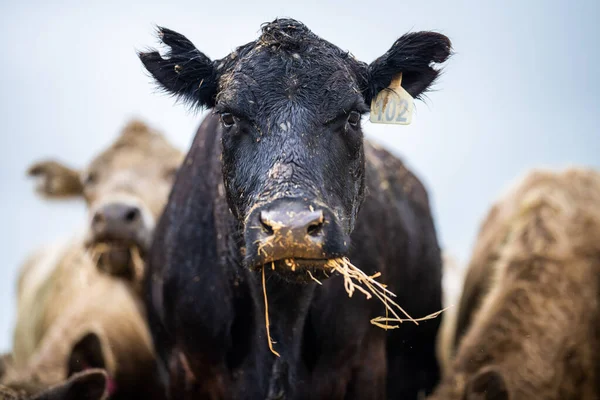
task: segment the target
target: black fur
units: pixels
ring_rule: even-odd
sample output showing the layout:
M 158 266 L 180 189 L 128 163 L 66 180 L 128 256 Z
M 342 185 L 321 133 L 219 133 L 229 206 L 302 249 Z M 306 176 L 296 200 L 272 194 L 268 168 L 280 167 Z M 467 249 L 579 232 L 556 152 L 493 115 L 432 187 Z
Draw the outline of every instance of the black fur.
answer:
M 360 122 L 351 124 L 353 112 L 367 113 L 369 98 L 388 84 L 394 74 L 404 71 L 407 88 L 416 96 L 434 81 L 429 63 L 446 60 L 450 45 L 436 34 L 422 33 L 405 40 L 400 39 L 389 52 L 369 66 L 310 32 L 302 23 L 286 19 L 263 25 L 261 37 L 222 59 L 211 63 L 185 38 L 171 31 L 162 30 L 172 46 L 170 60 L 162 60 L 158 54 L 140 55 L 145 65 L 167 91 L 202 106 L 215 107 L 215 113 L 204 120 L 176 180 L 167 207 L 159 223 L 149 259 L 146 285 L 149 322 L 171 398 L 259 399 L 284 393 L 286 399 L 347 399 L 416 398 L 419 391 L 430 392 L 440 376 L 434 350 L 438 320 L 386 332 L 369 324 L 370 318 L 384 314 L 383 306 L 358 294 L 349 299 L 339 276 L 324 281 L 322 287 L 310 282 L 304 269 L 293 272 L 278 262 L 265 267 L 272 336 L 281 358 L 276 358 L 267 348 L 260 272 L 247 269 L 256 258 L 252 232 L 258 222 L 256 213 L 280 199 L 325 210 L 328 223 L 337 228 L 327 232 L 326 257 L 347 256 L 366 273 L 380 272 L 407 311 L 419 317 L 441 309 L 441 259 L 425 189 L 397 158 L 364 142 Z M 184 64 L 189 54 L 197 72 L 179 81 L 172 65 Z M 205 79 L 217 83 L 214 92 L 197 92 L 194 84 Z
M 433 32 L 416 32 L 406 34 L 399 38 L 387 52 L 369 65 L 369 88 L 365 97 L 369 100 L 373 98 L 391 83 L 392 78 L 399 72 L 403 72 L 402 86 L 413 98 L 419 98 L 432 84 L 441 72 L 429 65 L 433 63 L 444 63 L 451 54 L 451 42 L 446 36 Z
M 217 86 L 217 78 L 215 69 L 211 60 L 195 48 L 193 44 L 182 35 L 166 28 L 159 27 L 158 36 L 165 45 L 170 46 L 165 59 L 156 51 L 145 53 L 139 53 L 139 57 L 146 68 L 163 88 L 177 97 L 194 105 L 201 104 L 211 107 L 214 105 L 214 96 Z

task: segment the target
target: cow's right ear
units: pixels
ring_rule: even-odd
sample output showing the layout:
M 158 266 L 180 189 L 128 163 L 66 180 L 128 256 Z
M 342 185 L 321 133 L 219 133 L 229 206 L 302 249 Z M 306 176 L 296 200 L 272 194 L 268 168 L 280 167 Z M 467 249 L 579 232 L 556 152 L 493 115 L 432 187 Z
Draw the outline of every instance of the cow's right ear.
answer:
M 465 392 L 465 400 L 510 400 L 511 396 L 504 376 L 498 367 L 494 366 L 486 366 L 479 371 L 471 378 L 467 384 Z
M 33 396 L 31 400 L 79 400 L 83 399 L 90 400 L 103 400 L 108 397 L 107 384 L 107 375 L 102 369 L 90 369 L 74 375 L 69 378 L 66 382 L 62 383 Z
M 147 52 L 140 52 L 138 55 L 145 67 L 162 89 L 181 100 L 194 106 L 206 107 L 210 108 L 214 106 L 218 83 L 217 70 L 214 63 L 206 55 L 201 52 L 184 36 L 166 28 L 158 27 L 158 35 L 162 43 L 170 48 L 164 58 L 155 49 Z
M 73 169 L 59 162 L 52 160 L 49 160 L 35 163 L 28 168 L 27 175 L 38 179 L 36 190 L 40 195 L 49 198 L 62 198 L 80 196 L 83 194 L 83 186 L 80 179 L 80 175 L 79 171 Z

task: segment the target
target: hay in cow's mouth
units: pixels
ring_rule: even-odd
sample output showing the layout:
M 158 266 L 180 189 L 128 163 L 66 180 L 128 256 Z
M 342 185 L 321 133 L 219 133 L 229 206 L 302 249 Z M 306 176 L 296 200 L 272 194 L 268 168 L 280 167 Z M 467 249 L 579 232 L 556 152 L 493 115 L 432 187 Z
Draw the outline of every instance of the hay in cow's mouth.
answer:
M 318 259 L 296 258 L 286 258 L 284 259 L 270 260 L 265 264 L 261 267 L 271 268 L 272 270 L 285 268 L 292 272 L 303 273 L 308 270 L 313 270 L 318 268 L 322 269 L 326 266 L 330 259 Z
M 370 277 L 351 263 L 348 258 L 344 257 L 329 260 L 326 265 L 327 268 L 338 273 L 344 277 L 344 285 L 349 297 L 352 297 L 355 290 L 360 290 L 369 300 L 374 295 L 383 302 L 386 310 L 386 317 L 381 316 L 371 319 L 372 324 L 384 329 L 394 329 L 400 326 L 388 324 L 393 323 L 412 322 L 418 325 L 418 322 L 433 319 L 449 308 L 449 307 L 443 309 L 423 317 L 416 319 L 412 317 L 399 305 L 393 301 L 391 297 L 397 297 L 394 293 L 387 289 L 385 285 L 375 280 L 381 275 L 380 271 Z M 397 310 L 407 318 L 401 318 L 396 311 Z M 391 318 L 389 312 L 393 315 Z M 312 279 L 316 279 L 311 276 Z
M 329 277 L 325 266 L 329 260 L 325 259 L 288 258 L 283 259 L 271 260 L 257 267 L 251 267 L 251 269 L 259 272 L 265 268 L 269 271 L 277 271 L 277 276 L 285 281 L 292 283 L 305 284 L 311 282 L 311 276 L 318 279 L 325 279 Z
M 137 282 L 143 276 L 144 264 L 142 256 L 138 247 L 132 244 L 126 245 L 115 243 L 99 242 L 92 245 L 89 249 L 92 262 L 96 267 L 112 275 L 125 277 Z
M 386 312 L 386 316 L 377 317 L 370 320 L 371 324 L 386 330 L 399 328 L 399 324 L 389 325 L 391 323 L 414 322 L 417 326 L 419 322 L 436 318 L 443 312 L 450 308 L 450 306 L 426 316 L 414 319 L 399 305 L 393 301 L 391 297 L 397 297 L 394 293 L 387 289 L 385 285 L 374 280 L 382 275 L 380 272 L 370 276 L 351 263 L 347 257 L 330 259 L 324 263 L 324 269 L 333 272 L 337 272 L 344 277 L 345 290 L 351 298 L 355 290 L 362 292 L 367 299 L 371 299 L 373 294 L 384 304 Z M 279 353 L 274 350 L 269 327 L 268 303 L 265 280 L 265 268 L 269 267 L 275 270 L 275 263 L 272 262 L 267 265 L 263 265 L 262 272 L 262 279 L 263 293 L 265 308 L 265 314 L 266 332 L 270 351 L 278 357 Z M 293 259 L 287 259 L 283 262 L 294 271 L 297 266 L 297 262 Z M 310 279 L 321 285 L 323 284 L 311 274 L 310 269 L 305 269 Z M 401 318 L 396 311 L 397 310 L 407 318 Z M 391 312 L 392 317 L 388 316 Z

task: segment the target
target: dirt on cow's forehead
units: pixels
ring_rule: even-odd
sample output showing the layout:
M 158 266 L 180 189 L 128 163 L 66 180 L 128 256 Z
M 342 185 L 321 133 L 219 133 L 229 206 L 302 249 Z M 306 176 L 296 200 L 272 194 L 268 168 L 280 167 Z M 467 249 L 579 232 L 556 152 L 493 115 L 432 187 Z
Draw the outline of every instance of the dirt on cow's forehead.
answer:
M 258 44 L 266 46 L 275 46 L 279 48 L 290 49 L 297 49 L 311 42 L 321 40 L 306 26 L 298 21 L 286 19 L 279 19 L 272 22 L 266 23 L 262 25 L 262 33 L 257 42 Z

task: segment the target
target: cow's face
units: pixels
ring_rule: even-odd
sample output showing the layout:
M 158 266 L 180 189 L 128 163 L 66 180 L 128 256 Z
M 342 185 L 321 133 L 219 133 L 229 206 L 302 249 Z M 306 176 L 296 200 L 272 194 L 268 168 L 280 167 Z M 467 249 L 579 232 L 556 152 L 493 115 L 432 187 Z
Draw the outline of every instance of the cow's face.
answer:
M 171 48 L 167 60 L 156 52 L 139 55 L 148 70 L 165 89 L 195 104 L 212 107 L 221 118 L 223 177 L 230 209 L 244 229 L 247 267 L 256 268 L 273 264 L 276 270 L 287 275 L 306 277 L 305 268 L 317 272 L 330 259 L 346 255 L 350 244 L 349 237 L 364 197 L 365 167 L 361 118 L 368 110 L 372 98 L 389 84 L 395 75 L 403 73 L 404 88 L 416 98 L 433 82 L 438 73 L 430 64 L 444 61 L 450 53 L 450 42 L 445 36 L 429 32 L 408 34 L 399 39 L 387 53 L 370 65 L 361 62 L 332 44 L 318 37 L 297 21 L 284 19 L 264 25 L 260 39 L 240 47 L 224 59 L 212 62 L 181 34 L 165 29 L 160 30 L 161 40 Z
M 46 161 L 34 164 L 29 170 L 30 175 L 38 177 L 39 181 L 38 192 L 48 197 L 82 196 L 86 201 L 89 212 L 89 224 L 87 232 L 86 243 L 90 246 L 101 250 L 103 264 L 110 264 L 110 268 L 117 270 L 128 265 L 131 260 L 130 248 L 134 246 L 144 254 L 150 243 L 155 223 L 165 204 L 176 172 L 182 160 L 182 153 L 169 144 L 164 137 L 139 121 L 132 121 L 123 130 L 115 142 L 100 154 L 82 171 L 77 171 L 53 161 Z

